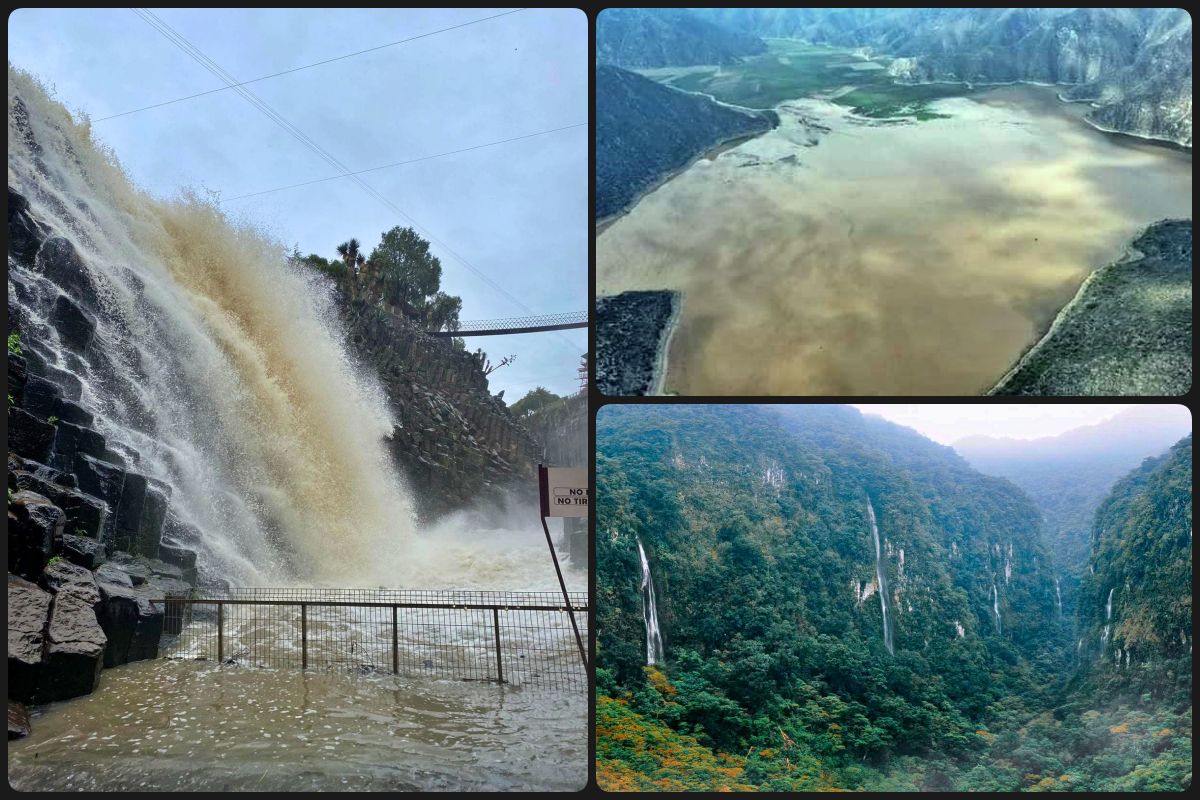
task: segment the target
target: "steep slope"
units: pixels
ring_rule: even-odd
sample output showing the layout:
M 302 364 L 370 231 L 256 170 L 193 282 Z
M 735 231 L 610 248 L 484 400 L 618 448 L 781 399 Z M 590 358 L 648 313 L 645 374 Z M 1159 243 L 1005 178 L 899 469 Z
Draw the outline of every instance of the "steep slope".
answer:
M 696 16 L 736 31 L 770 37 L 790 37 L 845 46 L 865 47 L 897 58 L 892 71 L 902 81 L 959 80 L 977 82 L 1030 81 L 1071 85 L 1064 95 L 1069 99 L 1093 101 L 1098 107 L 1090 116 L 1101 127 L 1191 145 L 1191 18 L 1184 10 L 1171 8 L 1149 9 L 973 9 L 951 8 L 897 9 L 733 9 L 694 9 Z
M 975 732 L 991 718 L 993 705 L 1012 692 L 1038 693 L 1031 672 L 1054 665 L 1059 640 L 1048 561 L 1037 538 L 1037 511 L 1014 485 L 973 472 L 956 454 L 913 433 L 843 407 L 609 406 L 597 417 L 598 617 L 603 678 L 636 693 L 645 656 L 638 540 L 648 552 L 671 677 L 678 689 L 672 720 L 701 743 L 729 753 L 786 741 L 804 742 L 805 753 L 873 759 L 938 750 L 966 753 L 982 741 Z M 829 743 L 827 727 L 836 731 L 836 747 Z
M 729 140 L 767 131 L 775 124 L 768 117 L 742 112 L 700 96 L 671 89 L 634 73 L 614 67 L 601 65 L 596 70 L 596 217 L 601 219 L 620 212 L 663 177 L 685 166 L 705 150 Z
M 730 30 L 710 23 L 684 10 L 667 8 L 608 8 L 599 14 L 597 24 L 597 62 L 633 68 L 722 64 L 743 56 L 765 52 L 765 44 L 755 36 Z
M 1089 570 L 1082 580 L 1078 617 L 1080 655 L 1095 657 L 1110 670 L 1140 670 L 1139 686 L 1153 692 L 1171 689 L 1161 681 L 1145 681 L 1147 670 L 1177 658 L 1182 669 L 1190 659 L 1192 628 L 1191 596 L 1192 498 L 1192 443 L 1190 434 L 1162 457 L 1150 459 L 1119 482 L 1097 512 Z M 1190 667 L 1185 672 L 1190 689 Z
M 598 776 L 604 788 L 620 790 L 755 789 L 768 790 L 1164 790 L 1190 786 L 1190 667 L 1190 439 L 1120 483 L 1098 515 L 1097 550 L 1079 618 L 1085 632 L 1078 650 L 1055 606 L 1047 554 L 1038 541 L 1037 510 L 1014 484 L 975 472 L 959 455 L 904 428 L 837 406 L 655 406 L 607 406 L 597 417 Z M 646 622 L 653 601 L 665 643 L 665 658 L 646 668 Z M 1107 621 L 1101 595 L 1114 585 L 1121 592 Z
M 1164 220 L 1152 225 L 1131 243 L 1127 257 L 1097 269 L 1080 288 L 1072 302 L 1061 311 L 1048 332 L 988 393 L 994 395 L 1058 396 L 1104 395 L 1181 396 L 1190 391 L 1192 379 L 1192 220 Z
M 1191 430 L 1190 414 L 1183 406 L 1152 406 L 1134 407 L 1096 425 L 1079 428 L 1057 436 L 1031 440 L 1008 439 L 978 436 L 956 442 L 953 448 L 982 473 L 1010 479 L 1030 496 L 1044 516 L 1045 545 L 1070 581 L 1062 586 L 1066 615 L 1073 615 L 1073 584 L 1085 569 L 1091 550 L 1091 532 L 1095 512 L 1116 482 L 1147 457 L 1158 455 Z

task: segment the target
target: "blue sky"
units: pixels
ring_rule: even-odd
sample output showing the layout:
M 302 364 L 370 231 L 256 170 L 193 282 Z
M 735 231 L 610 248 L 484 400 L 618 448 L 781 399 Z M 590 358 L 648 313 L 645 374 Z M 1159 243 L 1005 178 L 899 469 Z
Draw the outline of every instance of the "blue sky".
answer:
M 581 11 L 531 9 L 251 85 L 247 87 L 353 171 L 588 121 L 587 19 Z M 587 309 L 588 196 L 587 126 L 371 173 L 364 180 L 536 314 Z M 93 124 L 96 138 L 113 149 L 134 181 L 152 193 L 168 197 L 187 187 L 218 192 L 225 198 L 334 175 L 336 171 L 232 90 Z M 22 9 L 9 16 L 9 61 L 39 77 L 64 104 L 95 119 L 224 85 L 128 9 L 68 10 Z M 166 9 L 153 12 L 240 82 L 511 10 L 292 9 Z M 337 244 L 354 235 L 370 249 L 391 226 L 410 224 L 345 178 L 223 204 L 230 216 L 253 222 L 289 246 L 331 257 Z M 575 390 L 578 359 L 588 346 L 585 329 L 567 332 L 467 339 L 469 348 L 483 347 L 494 360 L 516 353 L 516 361 L 493 374 L 490 385 L 511 403 L 538 384 L 562 394 Z M 443 289 L 463 297 L 463 320 L 515 317 L 526 314 L 434 242 L 444 270 Z

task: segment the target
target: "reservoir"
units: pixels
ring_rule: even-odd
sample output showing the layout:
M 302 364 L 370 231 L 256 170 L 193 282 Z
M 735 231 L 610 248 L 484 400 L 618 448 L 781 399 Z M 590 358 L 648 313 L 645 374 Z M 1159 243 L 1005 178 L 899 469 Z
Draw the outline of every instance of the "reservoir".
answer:
M 865 119 L 826 99 L 808 98 L 778 104 L 779 128 L 696 164 L 656 189 L 600 234 L 597 241 L 597 294 L 643 289 L 678 290 L 684 305 L 667 356 L 667 394 L 784 395 L 974 394 L 985 392 L 1042 334 L 1091 271 L 1121 256 L 1128 242 L 1146 225 L 1165 217 L 1191 217 L 1191 153 L 1097 130 L 1083 120 L 1087 105 L 1060 102 L 1053 87 L 1021 86 L 993 88 L 929 103 L 936 117 L 922 121 Z

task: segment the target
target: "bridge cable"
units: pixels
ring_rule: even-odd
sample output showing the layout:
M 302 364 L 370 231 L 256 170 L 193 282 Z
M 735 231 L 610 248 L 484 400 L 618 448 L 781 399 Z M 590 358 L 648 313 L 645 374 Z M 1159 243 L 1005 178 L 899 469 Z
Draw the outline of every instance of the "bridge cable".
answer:
M 268 104 L 248 89 L 239 85 L 234 78 L 216 63 L 148 9 L 131 9 L 140 18 L 189 56 L 226 83 L 258 110 L 281 127 L 302 144 L 353 181 L 383 205 L 405 219 L 465 266 L 478 277 L 523 311 L 532 316 L 534 312 L 522 302 L 460 255 L 418 222 L 368 184 L 332 155 L 277 112 Z M 579 348 L 563 335 L 558 333 L 559 338 L 571 346 L 574 352 Z
M 351 175 L 358 175 L 466 152 L 581 127 L 587 127 L 590 123 L 584 122 L 522 135 L 436 154 L 391 163 L 353 172 Z M 258 196 L 289 189 L 302 187 L 343 178 L 348 175 L 337 175 L 236 196 L 219 200 L 219 204 Z
M 421 39 L 523 11 L 528 8 L 520 8 L 516 10 L 478 19 L 373 47 L 305 65 L 240 82 L 235 85 L 241 86 L 327 64 Z M 91 120 L 93 122 L 101 122 L 132 114 L 181 102 L 215 93 L 222 92 L 235 87 L 223 86 L 214 89 L 146 106 Z

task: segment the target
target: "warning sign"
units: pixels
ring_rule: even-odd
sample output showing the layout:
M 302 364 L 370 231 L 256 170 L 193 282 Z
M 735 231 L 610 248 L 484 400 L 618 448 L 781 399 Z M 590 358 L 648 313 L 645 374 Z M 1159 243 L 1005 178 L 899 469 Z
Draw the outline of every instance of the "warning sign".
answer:
M 543 517 L 589 517 L 589 502 L 590 496 L 587 470 L 583 468 L 567 468 L 547 467 L 539 465 L 539 475 L 541 511 Z

